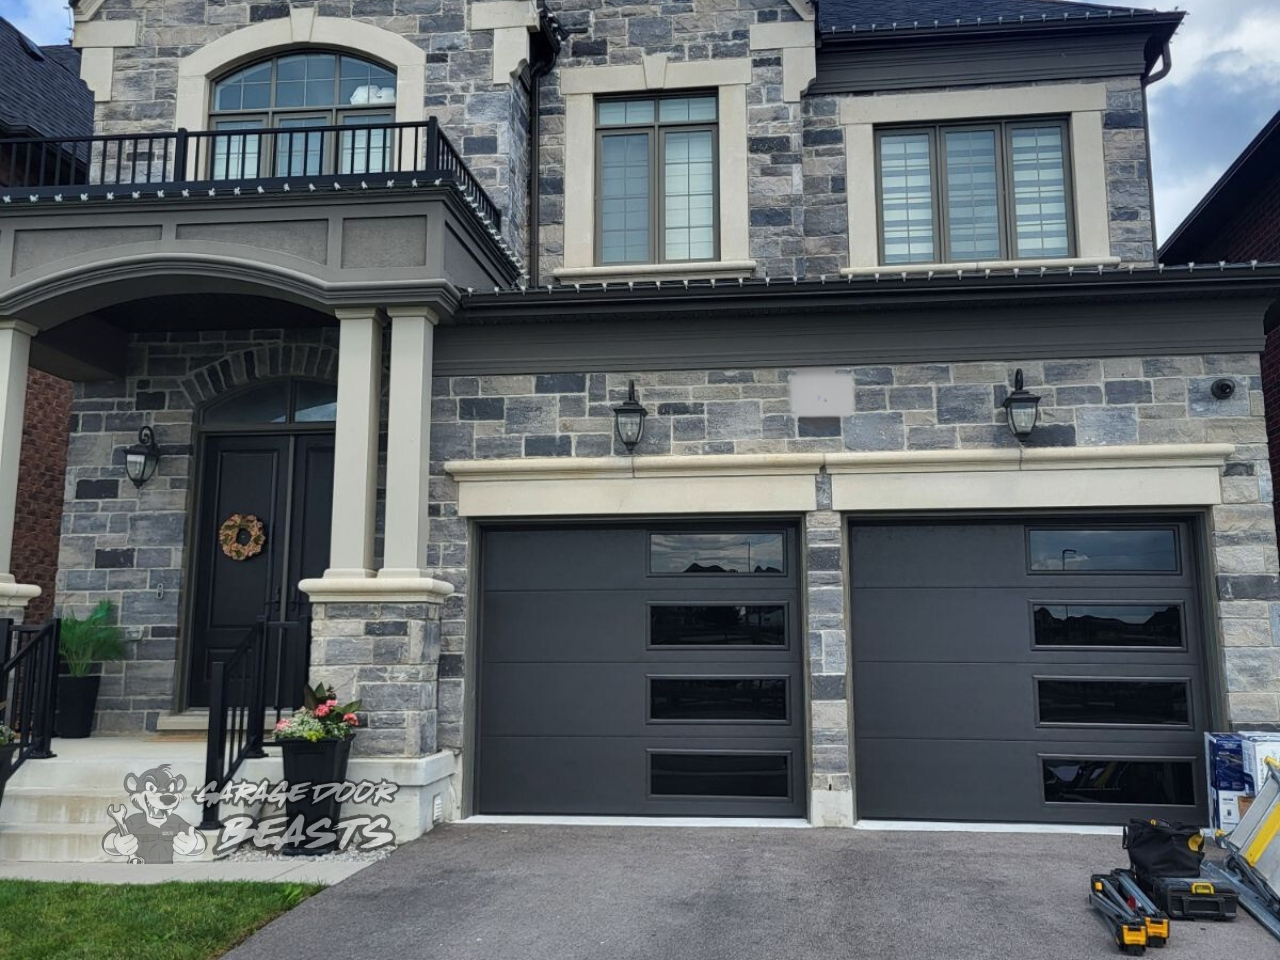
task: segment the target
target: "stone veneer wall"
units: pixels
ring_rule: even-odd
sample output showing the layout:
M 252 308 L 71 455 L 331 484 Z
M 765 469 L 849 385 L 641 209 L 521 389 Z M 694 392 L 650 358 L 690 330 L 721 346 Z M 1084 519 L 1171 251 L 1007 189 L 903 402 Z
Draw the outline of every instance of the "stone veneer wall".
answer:
M 154 0 L 105 0 L 95 20 L 135 20 L 138 24 L 138 45 L 116 49 L 111 102 L 97 104 L 97 132 L 107 134 L 173 130 L 178 60 L 220 37 L 251 24 L 288 17 L 292 8 L 315 8 L 320 16 L 351 18 L 402 36 L 426 50 L 426 85 L 423 93 L 427 115 L 439 117 L 443 129 L 504 214 L 503 233 L 523 260 L 527 248 L 528 96 L 517 84 L 496 87 L 492 82 L 492 30 L 469 31 L 467 13 L 474 0 L 212 0 L 165 4 Z
M 336 687 L 343 699 L 360 699 L 366 725 L 353 744 L 357 756 L 419 757 L 437 752 L 437 672 L 440 656 L 440 603 L 314 603 L 312 609 L 311 681 Z
M 98 731 L 124 734 L 154 728 L 159 715 L 173 709 L 179 637 L 184 610 L 185 554 L 196 407 L 217 396 L 259 379 L 292 375 L 332 381 L 336 378 L 337 328 L 293 330 L 261 329 L 226 332 L 136 334 L 130 349 L 130 375 L 126 380 L 75 384 L 57 582 L 57 608 L 82 614 L 104 596 L 116 603 L 127 638 L 128 659 L 105 666 L 99 701 Z M 156 477 L 137 490 L 124 474 L 124 453 L 143 425 L 152 425 L 163 454 Z
M 674 62 L 751 57 L 753 83 L 748 89 L 748 159 L 751 257 L 757 260 L 759 275 L 816 277 L 848 266 L 848 217 L 844 136 L 838 120 L 838 96 L 806 97 L 797 104 L 783 101 L 781 51 L 749 51 L 750 25 L 799 19 L 790 4 L 724 3 L 714 0 L 685 0 L 664 4 L 581 4 L 552 1 L 548 4 L 571 35 L 559 60 L 559 67 L 610 66 L 640 63 L 641 56 L 664 53 Z M 1150 263 L 1155 259 L 1144 95 L 1138 77 L 1108 79 L 1108 108 L 1104 118 L 1104 153 L 1108 183 L 1112 254 L 1127 262 Z M 543 130 L 540 167 L 541 267 L 544 278 L 564 263 L 564 102 L 559 90 L 559 73 L 554 70 L 541 87 Z M 1000 87 L 991 87 L 993 100 L 1000 96 Z
M 442 747 L 462 749 L 471 537 L 469 523 L 457 515 L 457 486 L 442 468 L 446 460 L 534 457 L 599 457 L 624 453 L 614 439 L 612 406 L 624 399 L 631 378 L 651 413 L 638 456 L 962 449 L 1016 446 L 999 409 L 1015 367 L 1024 369 L 1027 387 L 1043 395 L 1043 422 L 1030 442 L 1038 446 L 1091 446 L 1176 443 L 1228 443 L 1236 446 L 1222 477 L 1225 503 L 1212 511 L 1211 530 L 1219 624 L 1233 724 L 1280 722 L 1280 581 L 1258 359 L 1255 355 L 1169 357 L 861 366 L 844 370 L 854 379 L 856 411 L 845 418 L 796 418 L 789 411 L 786 368 L 436 378 L 433 412 L 432 457 L 434 519 L 428 565 L 458 591 L 443 604 L 439 672 L 439 742 Z M 841 524 L 819 477 L 819 510 L 805 518 L 816 789 L 847 789 L 847 664 Z M 1239 388 L 1230 401 L 1212 400 L 1209 385 L 1219 377 L 1231 377 Z

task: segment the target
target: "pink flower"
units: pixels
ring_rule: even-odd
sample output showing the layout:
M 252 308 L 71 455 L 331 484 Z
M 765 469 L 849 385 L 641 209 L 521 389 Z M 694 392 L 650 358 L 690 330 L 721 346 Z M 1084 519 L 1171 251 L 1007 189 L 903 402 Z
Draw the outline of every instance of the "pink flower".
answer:
M 315 713 L 317 717 L 323 717 L 330 713 L 332 707 L 327 703 L 316 706 Z
M 276 731 L 280 731 L 288 729 L 290 725 L 290 721 L 287 719 L 280 719 L 275 726 Z
M 330 696 L 326 703 L 332 704 L 336 704 L 337 700 L 336 696 Z
M 343 720 L 351 725 L 355 726 L 359 725 L 358 717 L 353 713 L 348 713 L 343 716 Z

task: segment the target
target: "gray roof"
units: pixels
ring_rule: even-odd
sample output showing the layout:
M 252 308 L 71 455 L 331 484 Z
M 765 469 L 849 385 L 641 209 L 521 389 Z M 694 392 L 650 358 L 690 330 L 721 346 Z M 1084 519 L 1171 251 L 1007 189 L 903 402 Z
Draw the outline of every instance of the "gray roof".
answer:
M 79 52 L 67 45 L 38 47 L 4 18 L 0 18 L 0 135 L 13 136 L 58 137 L 87 136 L 93 133 L 94 103 L 92 94 L 79 76 Z
M 1153 10 L 1060 0 L 818 0 L 818 22 L 822 32 L 872 29 L 897 30 L 931 29 L 952 26 L 995 26 L 1047 20 L 1052 21 L 1101 20 L 1154 15 Z

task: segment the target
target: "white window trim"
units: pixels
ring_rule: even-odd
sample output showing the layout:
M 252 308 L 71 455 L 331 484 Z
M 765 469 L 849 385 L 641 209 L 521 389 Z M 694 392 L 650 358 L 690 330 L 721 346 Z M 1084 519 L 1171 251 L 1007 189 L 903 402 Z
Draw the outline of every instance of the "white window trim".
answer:
M 1097 83 L 902 94 L 844 99 L 840 104 L 840 120 L 845 132 L 849 217 L 849 266 L 840 272 L 845 275 L 936 271 L 1113 265 L 1121 261 L 1111 253 L 1109 208 L 1103 140 L 1103 119 L 1107 102 L 1106 84 Z M 1069 117 L 1077 254 L 1074 258 L 881 265 L 879 257 L 879 229 L 875 136 L 876 126 L 889 124 L 940 123 L 965 120 L 1000 119 L 1053 114 Z
M 564 262 L 553 274 L 567 280 L 751 276 L 757 264 L 750 258 L 747 147 L 747 87 L 751 80 L 751 62 L 748 58 L 672 63 L 664 54 L 645 57 L 642 64 L 620 66 L 563 68 L 560 72 L 560 88 L 565 101 L 564 179 L 567 186 L 564 201 Z M 599 266 L 595 263 L 595 167 L 596 162 L 594 100 L 599 95 L 689 89 L 718 89 L 720 260 L 707 262 L 643 265 Z
M 420 123 L 426 119 L 425 94 L 426 52 L 402 36 L 366 23 L 345 18 L 317 16 L 314 8 L 292 8 L 289 17 L 265 21 L 225 35 L 179 60 L 175 114 L 175 127 L 191 130 L 208 130 L 212 81 L 232 69 L 286 50 L 307 46 L 334 49 L 386 64 L 396 72 L 395 122 L 400 123 Z

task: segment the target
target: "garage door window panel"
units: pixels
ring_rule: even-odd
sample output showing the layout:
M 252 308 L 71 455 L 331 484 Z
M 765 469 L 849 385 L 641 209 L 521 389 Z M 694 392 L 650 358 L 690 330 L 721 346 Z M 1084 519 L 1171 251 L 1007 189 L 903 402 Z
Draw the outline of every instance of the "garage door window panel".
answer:
M 766 604 L 700 603 L 696 604 L 652 604 L 649 608 L 649 648 L 719 648 L 728 649 L 758 647 L 789 648 L 788 626 L 789 613 L 787 604 Z
M 1102 528 L 1029 528 L 1028 533 L 1029 570 L 1035 574 L 1177 574 L 1181 572 L 1180 555 L 1177 530 L 1171 527 Z
M 780 532 L 674 533 L 652 533 L 649 539 L 649 572 L 655 575 L 718 576 L 781 576 L 786 574 L 786 535 Z
M 1196 805 L 1195 784 L 1195 763 L 1191 758 L 1071 757 L 1041 757 L 1044 782 L 1044 800 L 1050 804 L 1078 804 L 1164 806 L 1192 806 Z
M 762 753 L 675 751 L 668 752 L 650 751 L 649 756 L 650 796 L 655 797 L 672 797 L 718 799 L 743 798 L 789 800 L 791 796 L 790 754 L 784 753 Z
M 1067 726 L 1132 726 L 1190 728 L 1192 716 L 1190 682 L 1184 679 L 1074 678 L 1042 678 L 1036 678 L 1038 716 L 1040 725 Z
M 765 723 L 786 724 L 789 719 L 788 677 L 696 677 L 650 676 L 648 680 L 649 719 L 651 723 L 706 723 L 725 722 L 755 724 Z
M 1183 605 L 1176 603 L 1032 603 L 1033 640 L 1035 648 L 1062 649 L 1150 649 L 1155 648 L 1179 651 L 1186 650 Z

